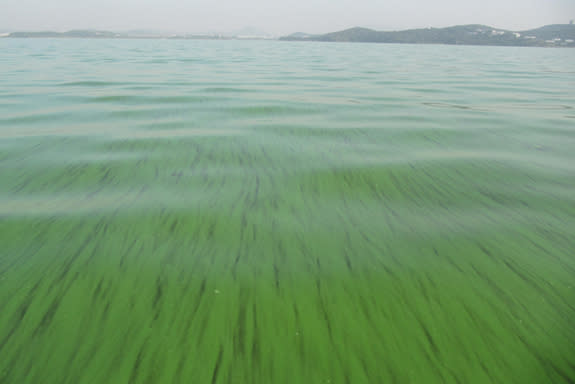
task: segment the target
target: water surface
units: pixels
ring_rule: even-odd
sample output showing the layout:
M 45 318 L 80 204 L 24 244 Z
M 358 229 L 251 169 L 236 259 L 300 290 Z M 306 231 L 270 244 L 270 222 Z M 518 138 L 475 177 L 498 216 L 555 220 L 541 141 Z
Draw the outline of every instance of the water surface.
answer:
M 575 50 L 557 49 L 224 41 L 2 39 L 0 51 L 0 383 L 569 383 L 575 381 L 575 73 Z

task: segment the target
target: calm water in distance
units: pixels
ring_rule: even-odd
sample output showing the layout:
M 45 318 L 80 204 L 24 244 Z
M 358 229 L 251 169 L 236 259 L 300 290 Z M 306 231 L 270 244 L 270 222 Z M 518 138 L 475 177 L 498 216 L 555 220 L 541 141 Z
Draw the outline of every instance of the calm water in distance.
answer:
M 575 50 L 561 49 L 222 41 L 0 39 L 0 383 L 573 383 L 575 376 Z

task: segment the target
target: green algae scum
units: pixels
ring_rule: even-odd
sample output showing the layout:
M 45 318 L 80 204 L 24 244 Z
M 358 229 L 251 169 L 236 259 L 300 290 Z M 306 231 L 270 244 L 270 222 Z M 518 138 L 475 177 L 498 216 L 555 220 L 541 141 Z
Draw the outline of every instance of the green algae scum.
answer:
M 0 384 L 139 383 L 575 383 L 575 93 L 575 50 L 471 47 L 221 41 L 0 39 Z

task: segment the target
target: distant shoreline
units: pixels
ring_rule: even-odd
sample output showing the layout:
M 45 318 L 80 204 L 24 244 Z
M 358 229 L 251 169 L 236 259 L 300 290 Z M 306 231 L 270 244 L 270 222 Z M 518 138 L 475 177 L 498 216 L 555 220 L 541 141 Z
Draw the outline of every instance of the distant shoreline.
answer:
M 0 38 L 63 38 L 108 39 L 160 39 L 183 40 L 278 40 L 278 39 L 265 36 L 224 35 L 222 34 L 187 34 L 183 35 L 175 34 L 140 34 L 122 33 L 106 31 L 77 30 L 62 32 L 47 31 L 31 32 L 15 32 L 0 34 Z
M 89 30 L 75 30 L 63 32 L 46 31 L 30 32 L 14 32 L 0 34 L 0 38 L 73 38 L 96 39 L 158 39 L 181 40 L 270 40 L 303 42 L 307 41 L 328 42 L 344 42 L 406 44 L 421 44 L 493 46 L 526 47 L 564 47 L 571 48 L 575 47 L 575 24 L 555 24 L 525 31 L 510 31 L 483 25 L 465 25 L 442 28 L 434 28 L 414 29 L 399 31 L 377 31 L 370 29 L 357 27 L 325 34 L 307 34 L 301 32 L 278 38 L 267 36 L 232 35 L 216 34 L 174 34 L 160 33 L 140 34 L 136 33 Z

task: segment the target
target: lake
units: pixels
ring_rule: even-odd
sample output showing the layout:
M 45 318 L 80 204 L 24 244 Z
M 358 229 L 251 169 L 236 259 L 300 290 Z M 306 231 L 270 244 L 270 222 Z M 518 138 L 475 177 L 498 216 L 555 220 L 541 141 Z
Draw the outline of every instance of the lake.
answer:
M 0 383 L 552 383 L 572 383 L 575 375 L 575 50 L 559 49 L 251 41 L 0 39 Z

